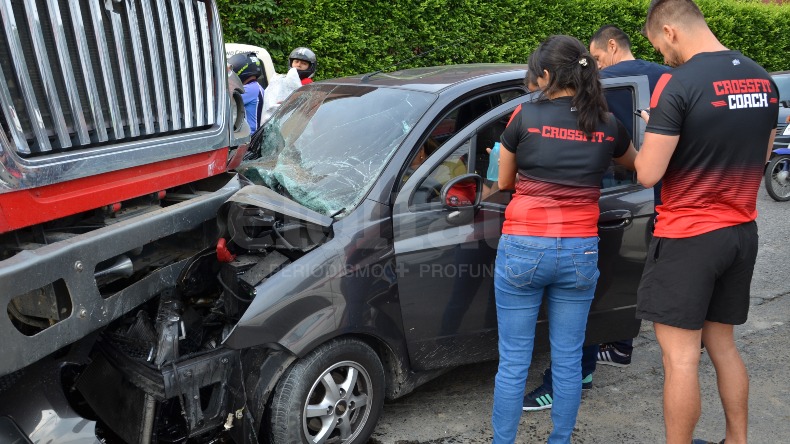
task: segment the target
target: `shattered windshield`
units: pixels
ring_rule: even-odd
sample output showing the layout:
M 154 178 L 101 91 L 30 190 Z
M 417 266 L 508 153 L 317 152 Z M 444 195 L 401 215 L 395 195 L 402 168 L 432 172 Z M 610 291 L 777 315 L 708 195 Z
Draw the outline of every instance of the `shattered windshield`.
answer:
M 435 99 L 434 95 L 422 92 L 351 85 L 315 85 L 295 91 L 264 126 L 259 158 L 244 162 L 238 170 L 254 183 L 264 185 L 321 214 L 334 215 L 342 210 L 349 211 L 359 203 L 377 178 L 389 159 L 415 124 Z

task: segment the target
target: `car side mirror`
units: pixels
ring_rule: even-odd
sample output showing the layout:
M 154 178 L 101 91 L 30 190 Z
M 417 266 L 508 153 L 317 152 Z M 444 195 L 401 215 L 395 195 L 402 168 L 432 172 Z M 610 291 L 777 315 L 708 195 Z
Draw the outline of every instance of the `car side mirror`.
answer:
M 442 188 L 441 193 L 441 199 L 444 209 L 450 211 L 447 217 L 447 221 L 454 225 L 459 225 L 471 222 L 474 216 L 475 209 L 479 207 L 482 197 L 483 182 L 482 177 L 476 174 L 465 174 L 449 180 Z
M 790 100 L 782 100 L 779 102 L 781 105 L 781 106 L 786 108 L 790 108 Z

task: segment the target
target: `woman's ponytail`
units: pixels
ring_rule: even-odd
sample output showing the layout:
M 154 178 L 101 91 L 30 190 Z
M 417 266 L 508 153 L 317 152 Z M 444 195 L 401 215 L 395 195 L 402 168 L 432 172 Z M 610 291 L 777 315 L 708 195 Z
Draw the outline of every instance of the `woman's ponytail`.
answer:
M 577 68 L 573 80 L 575 93 L 572 99 L 572 104 L 577 110 L 578 116 L 577 120 L 579 128 L 583 131 L 588 138 L 592 136 L 599 123 L 605 122 L 605 116 L 608 109 L 606 102 L 603 95 L 596 62 L 590 53 L 585 50 L 579 58 L 577 62 Z
M 549 82 L 543 92 L 543 97 L 552 97 L 557 93 L 567 89 L 573 89 L 572 105 L 577 111 L 577 125 L 589 139 L 599 124 L 606 121 L 606 113 L 608 109 L 603 94 L 596 62 L 592 56 L 577 38 L 565 35 L 553 35 L 544 40 L 533 54 L 534 59 L 530 61 L 529 69 L 535 69 L 538 73 L 545 69 L 550 73 Z

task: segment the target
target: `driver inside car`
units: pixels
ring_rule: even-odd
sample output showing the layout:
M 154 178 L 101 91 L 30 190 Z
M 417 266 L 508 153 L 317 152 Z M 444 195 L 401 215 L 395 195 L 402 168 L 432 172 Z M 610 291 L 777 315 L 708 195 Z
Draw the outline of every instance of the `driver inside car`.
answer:
M 454 178 L 467 173 L 468 169 L 468 150 L 463 154 L 457 155 L 458 151 L 454 152 L 431 172 L 429 176 L 425 178 L 418 188 L 412 201 L 413 204 L 424 204 L 438 201 L 443 185 Z M 410 165 L 410 172 L 403 177 L 407 178 L 410 177 L 412 172 L 418 168 L 430 155 L 438 149 L 439 145 L 434 139 L 429 138 L 421 147 L 412 161 Z

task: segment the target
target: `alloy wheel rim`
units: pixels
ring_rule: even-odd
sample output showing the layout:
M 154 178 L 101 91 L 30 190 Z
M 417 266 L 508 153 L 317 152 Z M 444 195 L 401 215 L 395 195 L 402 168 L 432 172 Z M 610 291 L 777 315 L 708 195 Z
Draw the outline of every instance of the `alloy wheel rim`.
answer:
M 371 393 L 372 385 L 370 376 L 363 366 L 353 361 L 343 361 L 336 364 L 324 371 L 312 385 L 303 409 L 303 428 L 305 436 L 310 443 L 343 443 L 350 442 L 358 436 L 366 423 L 370 413 Z

